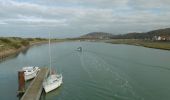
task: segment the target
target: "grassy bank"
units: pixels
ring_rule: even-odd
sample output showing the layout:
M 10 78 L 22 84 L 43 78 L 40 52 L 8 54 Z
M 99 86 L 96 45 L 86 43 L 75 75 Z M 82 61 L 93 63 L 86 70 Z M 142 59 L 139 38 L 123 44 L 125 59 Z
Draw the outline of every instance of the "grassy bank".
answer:
M 2 51 L 12 49 L 18 49 L 24 47 L 26 47 L 38 42 L 47 41 L 46 39 L 34 38 L 25 38 L 11 37 L 4 37 L 6 38 L 2 37 L 0 39 L 0 51 Z
M 35 39 L 30 38 L 26 38 L 10 37 L 0 37 L 0 58 L 4 58 L 9 56 L 13 54 L 15 54 L 25 49 L 26 49 L 32 45 L 37 43 L 39 42 L 43 42 L 47 41 L 46 39 L 34 38 Z
M 14 54 L 19 53 L 19 52 L 28 48 L 33 45 L 38 44 L 47 43 L 48 41 L 48 39 L 36 38 L 26 38 L 10 37 L 0 37 L 0 59 L 7 57 Z M 62 42 L 67 40 L 64 39 L 53 39 L 50 41 L 55 42 Z
M 48 39 L 34 38 L 26 38 L 10 37 L 0 37 L 0 59 L 4 58 L 17 53 L 28 48 L 33 45 L 38 44 L 47 43 L 48 41 Z M 166 50 L 170 50 L 170 42 L 166 41 L 153 41 L 147 40 L 131 39 L 110 39 L 108 40 L 94 40 L 97 42 L 106 42 L 114 44 L 124 44 L 133 45 L 142 46 L 150 48 L 162 49 Z M 53 39 L 50 41 L 55 42 L 59 42 L 70 41 L 83 40 L 81 39 Z
M 107 41 L 110 43 L 117 44 L 125 44 L 134 45 L 148 47 L 149 48 L 153 48 L 166 50 L 170 50 L 170 42 L 166 41 L 156 41 L 146 40 L 132 39 L 115 39 Z

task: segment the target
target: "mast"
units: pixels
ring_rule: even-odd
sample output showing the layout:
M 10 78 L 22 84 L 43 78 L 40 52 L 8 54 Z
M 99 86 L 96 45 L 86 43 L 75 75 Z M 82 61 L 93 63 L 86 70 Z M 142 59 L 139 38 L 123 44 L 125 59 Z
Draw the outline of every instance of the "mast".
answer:
M 51 37 L 49 32 L 49 57 L 50 69 L 50 76 L 51 74 L 51 69 L 52 71 L 51 66 L 51 43 L 50 45 L 51 41 L 51 39 L 50 41 Z

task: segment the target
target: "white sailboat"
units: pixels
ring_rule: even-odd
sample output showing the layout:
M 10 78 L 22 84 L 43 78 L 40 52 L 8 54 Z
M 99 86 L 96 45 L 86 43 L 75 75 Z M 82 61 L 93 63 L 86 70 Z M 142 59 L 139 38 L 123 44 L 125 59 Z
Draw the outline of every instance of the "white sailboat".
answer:
M 52 73 L 51 62 L 51 50 L 50 39 L 50 35 L 49 37 L 49 52 L 50 66 L 50 73 L 48 77 L 43 81 L 43 87 L 46 93 L 47 93 L 59 87 L 59 85 L 60 87 L 63 82 L 62 79 L 62 74 L 60 74 Z
M 29 80 L 35 77 L 36 77 L 37 74 L 40 69 L 38 68 L 40 67 L 31 66 L 27 66 L 29 67 L 23 67 L 22 70 L 24 71 L 24 75 L 25 81 Z

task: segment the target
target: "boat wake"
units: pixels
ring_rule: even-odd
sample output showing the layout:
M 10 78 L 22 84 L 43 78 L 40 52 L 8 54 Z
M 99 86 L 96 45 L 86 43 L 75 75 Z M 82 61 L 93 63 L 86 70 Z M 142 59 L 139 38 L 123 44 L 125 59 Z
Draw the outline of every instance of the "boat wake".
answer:
M 95 82 L 93 81 L 89 82 L 85 82 L 87 86 L 87 87 L 94 88 L 98 91 L 95 92 L 99 94 L 98 95 L 102 93 L 102 94 L 110 97 L 114 97 L 118 99 L 125 100 L 141 100 L 143 99 L 134 89 L 127 75 L 119 69 L 118 68 L 119 66 L 109 62 L 104 58 L 100 56 L 90 52 L 86 52 L 86 54 L 85 52 L 82 58 L 81 56 L 82 65 L 83 67 L 91 78 L 91 80 L 95 80 Z M 90 66 L 94 66 L 92 67 L 88 67 L 88 65 Z M 98 75 L 100 76 L 95 76 Z M 100 73 L 102 74 L 99 74 Z

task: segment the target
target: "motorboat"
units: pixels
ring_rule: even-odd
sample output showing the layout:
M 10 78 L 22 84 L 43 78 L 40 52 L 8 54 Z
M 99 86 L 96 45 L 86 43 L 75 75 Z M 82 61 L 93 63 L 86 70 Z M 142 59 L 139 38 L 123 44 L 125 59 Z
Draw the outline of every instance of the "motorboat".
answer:
M 82 47 L 78 47 L 77 50 L 77 51 L 82 52 Z
M 38 72 L 40 69 L 41 68 L 33 66 L 29 66 L 27 67 L 23 67 L 22 70 L 24 71 L 24 75 L 25 81 L 32 79 L 37 76 Z

